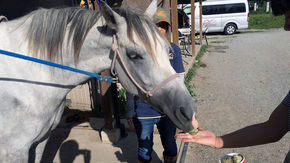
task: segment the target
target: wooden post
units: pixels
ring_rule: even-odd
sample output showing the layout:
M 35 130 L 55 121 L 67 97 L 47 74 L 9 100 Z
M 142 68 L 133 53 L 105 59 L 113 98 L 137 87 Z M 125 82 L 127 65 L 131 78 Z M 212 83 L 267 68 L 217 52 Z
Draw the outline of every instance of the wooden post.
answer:
M 194 56 L 195 54 L 195 0 L 191 0 L 191 40 L 192 48 L 191 52 L 193 57 L 196 57 Z
M 113 129 L 113 126 L 112 121 L 113 123 L 111 104 L 113 103 L 112 99 L 111 88 L 111 84 L 107 82 L 100 82 L 100 86 L 101 100 L 101 109 L 103 110 L 104 114 L 105 128 L 108 129 Z M 110 74 L 110 70 L 106 70 L 101 73 L 102 76 L 109 76 Z
M 172 32 L 173 42 L 174 44 L 178 45 L 178 19 L 177 4 L 177 0 L 171 0 L 171 16 L 172 20 L 171 18 L 172 23 L 171 24 L 172 28 Z
M 112 105 L 113 101 L 112 96 L 112 91 L 111 84 L 107 82 L 100 81 L 99 83 L 101 98 L 101 109 L 102 109 L 104 114 L 105 128 L 108 129 L 113 129 L 113 120 Z M 106 70 L 100 73 L 102 74 L 100 75 L 105 76 L 110 76 L 110 70 Z M 97 12 L 99 9 L 99 7 L 96 1 L 94 1 L 94 8 Z
M 88 83 L 90 92 L 91 102 L 91 107 L 92 109 L 96 109 L 101 105 L 98 102 L 98 84 L 99 86 L 98 81 L 96 78 L 91 78 L 93 79 L 90 79 Z
M 199 0 L 200 16 L 200 32 L 199 30 L 200 36 L 200 45 L 202 45 L 202 36 L 203 38 L 202 29 L 202 0 Z

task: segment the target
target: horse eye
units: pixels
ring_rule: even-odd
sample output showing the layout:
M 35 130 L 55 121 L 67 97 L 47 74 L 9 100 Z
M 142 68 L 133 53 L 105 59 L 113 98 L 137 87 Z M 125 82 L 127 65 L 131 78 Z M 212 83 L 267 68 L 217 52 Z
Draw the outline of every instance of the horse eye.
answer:
M 135 60 L 142 59 L 144 58 L 140 55 L 136 53 L 131 53 L 127 55 L 130 59 Z

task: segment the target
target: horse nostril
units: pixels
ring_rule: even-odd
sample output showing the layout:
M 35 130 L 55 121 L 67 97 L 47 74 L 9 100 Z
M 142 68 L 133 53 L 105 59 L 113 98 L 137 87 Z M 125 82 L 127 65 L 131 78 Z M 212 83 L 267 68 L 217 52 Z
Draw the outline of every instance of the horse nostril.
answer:
M 180 107 L 180 111 L 183 116 L 188 120 L 191 120 L 192 116 L 192 111 L 189 109 L 185 109 L 184 107 Z

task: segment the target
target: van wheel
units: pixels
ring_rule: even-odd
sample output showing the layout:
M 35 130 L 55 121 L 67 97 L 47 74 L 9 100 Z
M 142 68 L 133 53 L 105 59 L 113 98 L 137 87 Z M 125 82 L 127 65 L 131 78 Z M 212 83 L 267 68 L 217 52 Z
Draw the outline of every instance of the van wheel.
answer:
M 227 35 L 231 35 L 235 33 L 236 31 L 236 25 L 232 24 L 227 24 L 224 29 L 224 33 Z

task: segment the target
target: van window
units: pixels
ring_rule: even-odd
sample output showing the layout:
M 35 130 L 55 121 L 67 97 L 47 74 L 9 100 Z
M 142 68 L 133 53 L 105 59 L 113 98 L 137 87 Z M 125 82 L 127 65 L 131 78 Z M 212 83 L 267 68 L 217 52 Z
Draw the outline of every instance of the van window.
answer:
M 246 12 L 246 7 L 244 3 L 237 3 L 233 4 L 229 4 L 215 5 L 202 6 L 202 14 L 205 15 L 221 14 L 234 13 L 239 13 Z

